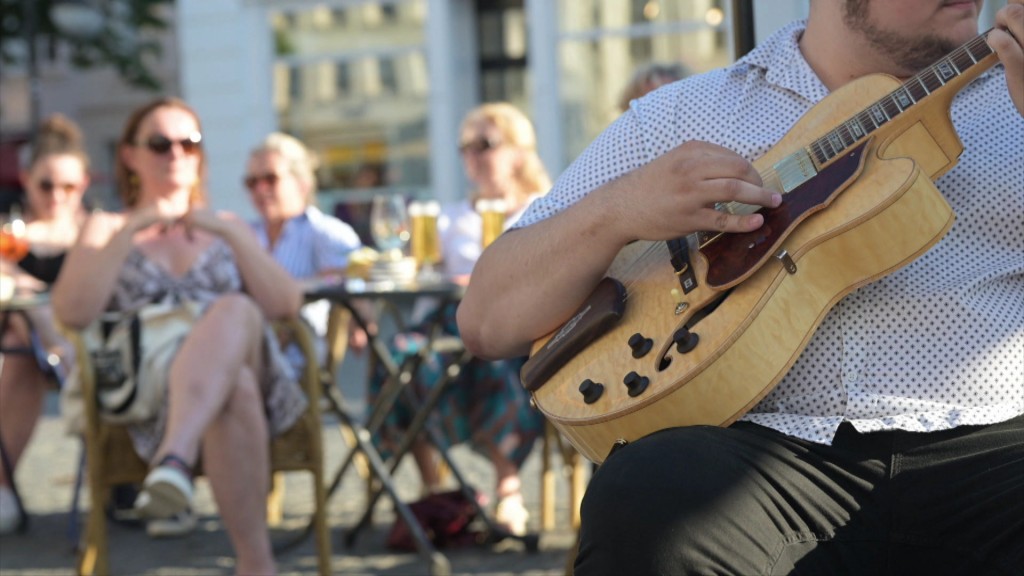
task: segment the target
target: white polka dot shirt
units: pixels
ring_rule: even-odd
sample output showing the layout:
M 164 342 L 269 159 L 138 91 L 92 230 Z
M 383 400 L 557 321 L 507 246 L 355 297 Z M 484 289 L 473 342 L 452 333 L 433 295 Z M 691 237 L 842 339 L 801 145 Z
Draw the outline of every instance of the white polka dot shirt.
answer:
M 743 418 L 800 438 L 828 445 L 842 421 L 849 421 L 861 432 L 887 430 L 930 431 L 1002 421 L 1024 413 L 1024 122 L 1009 98 L 1002 66 L 998 64 L 967 87 L 954 100 L 951 118 L 966 148 L 956 167 L 935 182 L 958 216 L 950 233 L 912 264 L 843 298 L 827 315 L 799 359 L 777 387 Z M 706 140 L 729 148 L 752 160 L 762 155 L 828 92 L 803 58 L 797 44 L 805 23 L 798 22 L 784 28 L 732 66 L 671 84 L 637 101 L 581 154 L 557 181 L 552 191 L 532 205 L 516 226 L 523 227 L 553 215 L 601 185 L 639 167 L 687 140 Z

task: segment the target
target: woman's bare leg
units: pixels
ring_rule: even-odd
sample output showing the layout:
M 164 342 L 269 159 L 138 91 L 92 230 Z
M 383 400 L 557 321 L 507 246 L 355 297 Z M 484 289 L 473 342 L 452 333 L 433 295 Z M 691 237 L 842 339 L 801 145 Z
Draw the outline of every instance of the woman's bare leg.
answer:
M 0 370 L 0 433 L 6 454 L 15 468 L 31 437 L 40 415 L 48 384 L 45 376 L 39 369 L 33 356 L 18 354 L 4 354 Z M 7 331 L 2 335 L 4 348 L 19 348 L 29 346 L 28 326 L 19 316 L 11 315 Z M 6 476 L 2 466 L 0 466 L 0 486 L 9 486 L 12 482 Z
M 268 575 L 276 572 L 266 520 L 266 500 L 269 488 L 269 434 L 263 408 L 263 401 L 256 378 L 251 370 L 244 367 L 224 409 L 208 429 L 203 441 L 203 459 L 205 473 L 212 489 L 220 514 L 233 545 L 237 558 L 236 573 L 240 575 Z
M 200 443 L 207 429 L 225 408 L 236 384 L 243 366 L 259 366 L 260 346 L 263 334 L 263 321 L 261 313 L 253 302 L 243 295 L 227 295 L 212 303 L 190 332 L 172 364 L 169 376 L 169 408 L 165 434 L 154 456 L 153 463 L 158 463 L 165 454 L 173 454 L 193 464 L 197 461 Z
M 194 464 L 202 442 L 204 469 L 237 557 L 236 571 L 240 574 L 273 574 L 275 570 L 265 515 L 269 476 L 269 436 L 262 397 L 257 378 L 262 361 L 263 316 L 254 303 L 243 295 L 229 295 L 215 301 L 189 334 L 171 367 L 168 422 L 164 437 L 154 459 L 157 463 L 165 454 L 174 454 Z

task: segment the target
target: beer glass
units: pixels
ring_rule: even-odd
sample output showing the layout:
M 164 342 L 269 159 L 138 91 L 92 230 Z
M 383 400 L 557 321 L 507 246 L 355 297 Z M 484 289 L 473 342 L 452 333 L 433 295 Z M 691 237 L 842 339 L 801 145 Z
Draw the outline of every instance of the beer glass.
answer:
M 440 204 L 434 200 L 423 201 L 417 200 L 410 203 L 408 210 L 411 226 L 411 242 L 410 247 L 412 255 L 420 269 L 428 269 L 439 263 L 441 258 L 437 222 L 440 211 Z
M 482 199 L 477 201 L 475 206 L 476 210 L 480 215 L 482 220 L 482 225 L 481 246 L 485 249 L 502 233 L 504 229 L 506 210 L 506 204 L 504 199 Z

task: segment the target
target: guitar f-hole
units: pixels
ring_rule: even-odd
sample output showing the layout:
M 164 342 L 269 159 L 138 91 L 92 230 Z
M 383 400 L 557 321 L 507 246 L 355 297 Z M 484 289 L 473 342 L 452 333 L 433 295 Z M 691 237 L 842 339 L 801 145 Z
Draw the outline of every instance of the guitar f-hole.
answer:
M 699 344 L 700 336 L 694 329 L 701 321 L 715 311 L 726 299 L 733 290 L 729 289 L 723 292 L 717 297 L 695 313 L 681 326 L 674 332 L 672 337 L 663 350 L 657 364 L 657 370 L 660 372 L 665 370 L 671 365 L 673 358 L 670 353 L 675 345 L 675 351 L 682 355 L 689 353 Z

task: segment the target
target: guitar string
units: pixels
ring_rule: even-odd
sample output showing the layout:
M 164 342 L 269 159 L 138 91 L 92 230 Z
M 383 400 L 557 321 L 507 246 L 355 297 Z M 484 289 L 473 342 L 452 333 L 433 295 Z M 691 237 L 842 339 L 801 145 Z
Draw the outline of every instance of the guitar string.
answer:
M 916 104 L 936 91 L 946 82 L 940 78 L 939 66 L 947 62 L 951 64 L 955 73 L 950 79 L 962 75 L 964 71 L 978 62 L 972 51 L 984 46 L 988 52 L 982 58 L 991 54 L 992 50 L 985 39 L 990 29 L 953 51 L 944 58 L 926 68 L 902 84 L 895 90 L 854 115 L 832 130 L 800 150 L 813 157 L 811 148 L 816 146 L 824 153 L 823 143 L 832 134 L 847 127 L 847 137 L 851 136 L 848 125 L 855 120 L 863 126 L 865 118 L 871 120 L 875 127 L 871 132 L 861 131 L 862 136 L 840 150 L 834 155 L 855 145 L 868 137 L 873 132 L 905 110 L 897 105 L 897 112 L 880 124 L 874 121 L 868 112 L 872 107 L 885 104 L 887 100 L 894 101 L 899 91 L 909 91 L 911 83 L 917 82 L 926 90 L 924 98 L 913 100 L 911 105 Z M 663 241 L 653 242 L 642 254 L 626 267 L 623 273 L 634 278 L 645 278 L 652 269 L 664 265 L 663 259 L 654 257 L 656 252 L 669 250 Z M 762 182 L 766 183 L 777 184 L 789 177 L 798 175 L 802 170 L 795 165 L 777 172 L 772 166 L 761 173 Z M 733 201 L 715 207 L 716 210 L 724 210 L 731 215 L 757 206 Z M 637 284 L 637 279 L 623 281 L 627 301 L 633 292 L 631 288 Z M 930 89 L 926 83 L 927 72 L 939 80 L 940 85 Z M 966 56 L 973 62 L 962 70 L 956 65 L 956 61 Z M 788 194 L 778 186 L 773 188 L 783 194 Z M 718 233 L 709 242 L 722 235 Z M 636 269 L 643 262 L 643 269 Z M 697 232 L 686 236 L 688 239 Z M 838 139 L 843 142 L 841 135 Z
M 626 292 L 625 299 L 629 299 L 634 292 L 633 288 L 638 282 L 640 278 L 647 278 L 652 269 L 656 267 L 660 268 L 664 266 L 669 246 L 663 241 L 655 241 L 648 246 L 641 255 L 628 265 L 623 272 L 632 275 L 633 279 L 627 279 L 623 284 Z M 965 50 L 973 63 L 967 66 L 964 70 L 976 64 L 981 58 L 975 58 L 969 49 L 979 47 L 979 39 L 983 44 L 987 31 L 976 39 L 950 55 L 949 58 L 962 57 Z M 911 81 L 919 81 L 926 92 L 925 97 L 930 96 L 934 91 L 939 89 L 941 85 L 931 90 L 924 83 L 923 75 L 927 71 L 931 70 L 933 74 L 939 75 L 935 68 L 938 63 L 905 82 L 900 89 L 905 89 Z M 770 178 L 784 177 L 792 173 L 784 171 L 780 173 L 770 168 L 761 175 L 763 181 L 768 182 Z M 735 206 L 745 206 L 735 202 L 730 202 L 715 208 L 720 209 L 724 208 L 731 213 L 735 213 Z M 885 99 L 883 98 L 876 102 L 852 118 L 862 122 L 859 118 L 867 114 L 871 107 L 877 105 Z M 810 153 L 812 146 L 821 146 L 821 140 L 828 137 L 828 133 L 803 149 Z M 871 133 L 866 133 L 849 146 L 852 146 L 871 135 Z M 954 64 L 955 76 L 962 74 L 962 70 Z M 642 262 L 642 274 L 633 274 Z M 689 249 L 689 241 L 694 234 L 700 234 L 696 232 L 687 236 L 687 249 Z M 985 57 L 991 54 L 991 48 L 986 45 L 990 52 L 981 57 Z M 848 123 L 843 123 L 834 131 L 844 127 Z M 891 99 L 896 91 L 886 96 Z M 914 105 L 921 100 L 914 100 Z M 778 190 L 785 195 L 786 191 Z M 874 129 L 881 128 L 877 124 Z M 899 109 L 900 114 L 904 109 Z M 778 180 L 772 183 L 777 184 Z

